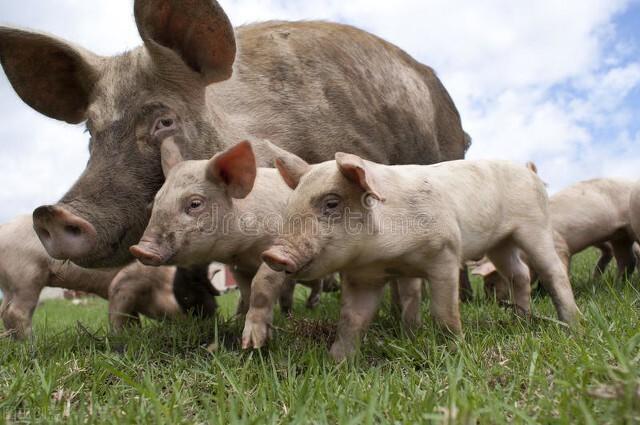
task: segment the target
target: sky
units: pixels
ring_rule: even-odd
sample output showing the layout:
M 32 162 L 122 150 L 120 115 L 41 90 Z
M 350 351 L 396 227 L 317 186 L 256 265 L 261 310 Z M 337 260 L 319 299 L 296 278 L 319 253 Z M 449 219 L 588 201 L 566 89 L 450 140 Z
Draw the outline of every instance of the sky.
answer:
M 271 19 L 324 19 L 355 25 L 391 41 L 436 70 L 460 111 L 464 128 L 474 139 L 467 158 L 500 158 L 522 162 L 534 160 L 551 193 L 580 180 L 597 177 L 640 178 L 640 0 L 397 0 L 393 2 L 376 0 L 221 0 L 221 4 L 235 25 Z M 4 73 L 0 70 L 0 168 L 3 179 L 0 189 L 0 223 L 59 199 L 82 172 L 88 157 L 88 138 L 81 127 L 58 122 L 38 114 L 23 103 L 13 91 Z M 0 24 L 52 33 L 102 55 L 116 54 L 141 44 L 135 25 L 131 0 L 22 0 L 0 2 Z

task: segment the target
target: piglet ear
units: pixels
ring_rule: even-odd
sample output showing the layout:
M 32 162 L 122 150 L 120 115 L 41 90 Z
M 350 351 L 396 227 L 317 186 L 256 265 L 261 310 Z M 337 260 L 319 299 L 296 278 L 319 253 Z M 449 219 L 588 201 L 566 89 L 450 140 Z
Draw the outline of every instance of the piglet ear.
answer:
M 174 137 L 169 137 L 162 142 L 160 150 L 161 152 L 161 163 L 163 172 L 165 179 L 168 175 L 170 170 L 178 163 L 184 161 L 179 148 L 175 142 Z
M 473 267 L 471 271 L 472 274 L 480 276 L 484 278 L 497 271 L 493 263 L 492 262 L 487 260 Z
M 207 164 L 206 173 L 206 179 L 213 183 L 226 185 L 227 193 L 233 198 L 240 199 L 245 198 L 251 191 L 254 184 L 257 172 L 256 159 L 251 144 L 247 141 L 243 141 L 228 149 L 215 155 Z
M 339 152 L 335 154 L 335 159 L 340 172 L 350 181 L 360 186 L 363 191 L 369 194 L 375 199 L 379 201 L 384 201 L 385 199 L 379 192 L 373 173 L 367 166 L 364 160 L 356 155 Z
M 299 157 L 288 152 L 285 152 L 276 158 L 274 162 L 277 169 L 285 182 L 291 189 L 295 190 L 299 183 L 302 176 L 310 170 L 310 165 Z
M 533 173 L 538 174 L 538 170 L 536 165 L 534 162 L 530 161 L 529 160 L 526 164 L 526 167 L 533 172 Z

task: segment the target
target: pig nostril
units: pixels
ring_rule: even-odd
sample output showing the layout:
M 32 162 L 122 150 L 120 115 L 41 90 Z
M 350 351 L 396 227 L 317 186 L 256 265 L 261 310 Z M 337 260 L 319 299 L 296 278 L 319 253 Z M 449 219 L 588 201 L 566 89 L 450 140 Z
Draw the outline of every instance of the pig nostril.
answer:
M 40 234 L 41 237 L 45 239 L 50 239 L 51 237 L 51 236 L 50 232 L 43 228 L 39 228 L 38 230 Z
M 66 225 L 64 228 L 65 231 L 70 234 L 74 236 L 79 236 L 82 234 L 82 230 L 77 226 L 71 225 Z

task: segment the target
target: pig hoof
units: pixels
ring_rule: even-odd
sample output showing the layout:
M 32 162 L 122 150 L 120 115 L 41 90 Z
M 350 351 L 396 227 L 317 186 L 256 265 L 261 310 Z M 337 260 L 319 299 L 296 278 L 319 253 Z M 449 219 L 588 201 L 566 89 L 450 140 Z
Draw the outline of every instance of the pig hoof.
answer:
M 525 309 L 516 305 L 514 305 L 514 310 L 516 315 L 521 318 L 526 319 L 531 319 L 532 317 L 531 311 L 529 309 Z
M 352 347 L 348 347 L 341 343 L 337 341 L 332 345 L 329 353 L 332 359 L 337 363 L 343 362 L 349 358 L 353 355 L 355 351 Z
M 271 336 L 270 333 L 270 326 L 268 322 L 263 320 L 254 320 L 247 318 L 242 336 L 242 349 L 249 349 L 253 348 L 257 349 L 263 347 Z

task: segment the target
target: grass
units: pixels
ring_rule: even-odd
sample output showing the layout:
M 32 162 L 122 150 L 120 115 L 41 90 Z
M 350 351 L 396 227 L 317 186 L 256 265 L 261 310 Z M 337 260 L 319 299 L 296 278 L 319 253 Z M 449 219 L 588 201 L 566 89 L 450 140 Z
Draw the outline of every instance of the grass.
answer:
M 143 327 L 118 336 L 108 334 L 105 302 L 92 299 L 87 305 L 75 306 L 66 301 L 50 301 L 41 306 L 35 316 L 35 338 L 22 344 L 0 339 L 0 421 L 14 422 L 123 423 L 219 423 L 223 424 L 306 423 L 334 423 L 349 424 L 400 423 L 632 423 L 640 421 L 640 341 L 637 276 L 629 282 L 614 282 L 611 270 L 600 283 L 589 280 L 596 253 L 590 252 L 576 257 L 571 276 L 578 302 L 585 316 L 583 329 L 570 332 L 554 320 L 555 314 L 548 298 L 534 298 L 535 319 L 526 321 L 484 299 L 476 281 L 476 300 L 462 307 L 464 341 L 449 340 L 438 333 L 428 316 L 428 300 L 423 307 L 425 326 L 414 338 L 407 337 L 390 313 L 388 302 L 383 306 L 355 361 L 335 366 L 328 357 L 327 348 L 333 336 L 339 303 L 338 294 L 324 294 L 318 311 L 306 312 L 302 303 L 307 290 L 298 288 L 294 318 L 276 317 L 277 337 L 267 350 L 244 353 L 237 347 L 241 326 L 230 319 L 237 294 L 221 296 L 222 314 L 217 321 L 184 320 L 163 324 L 146 320 Z

